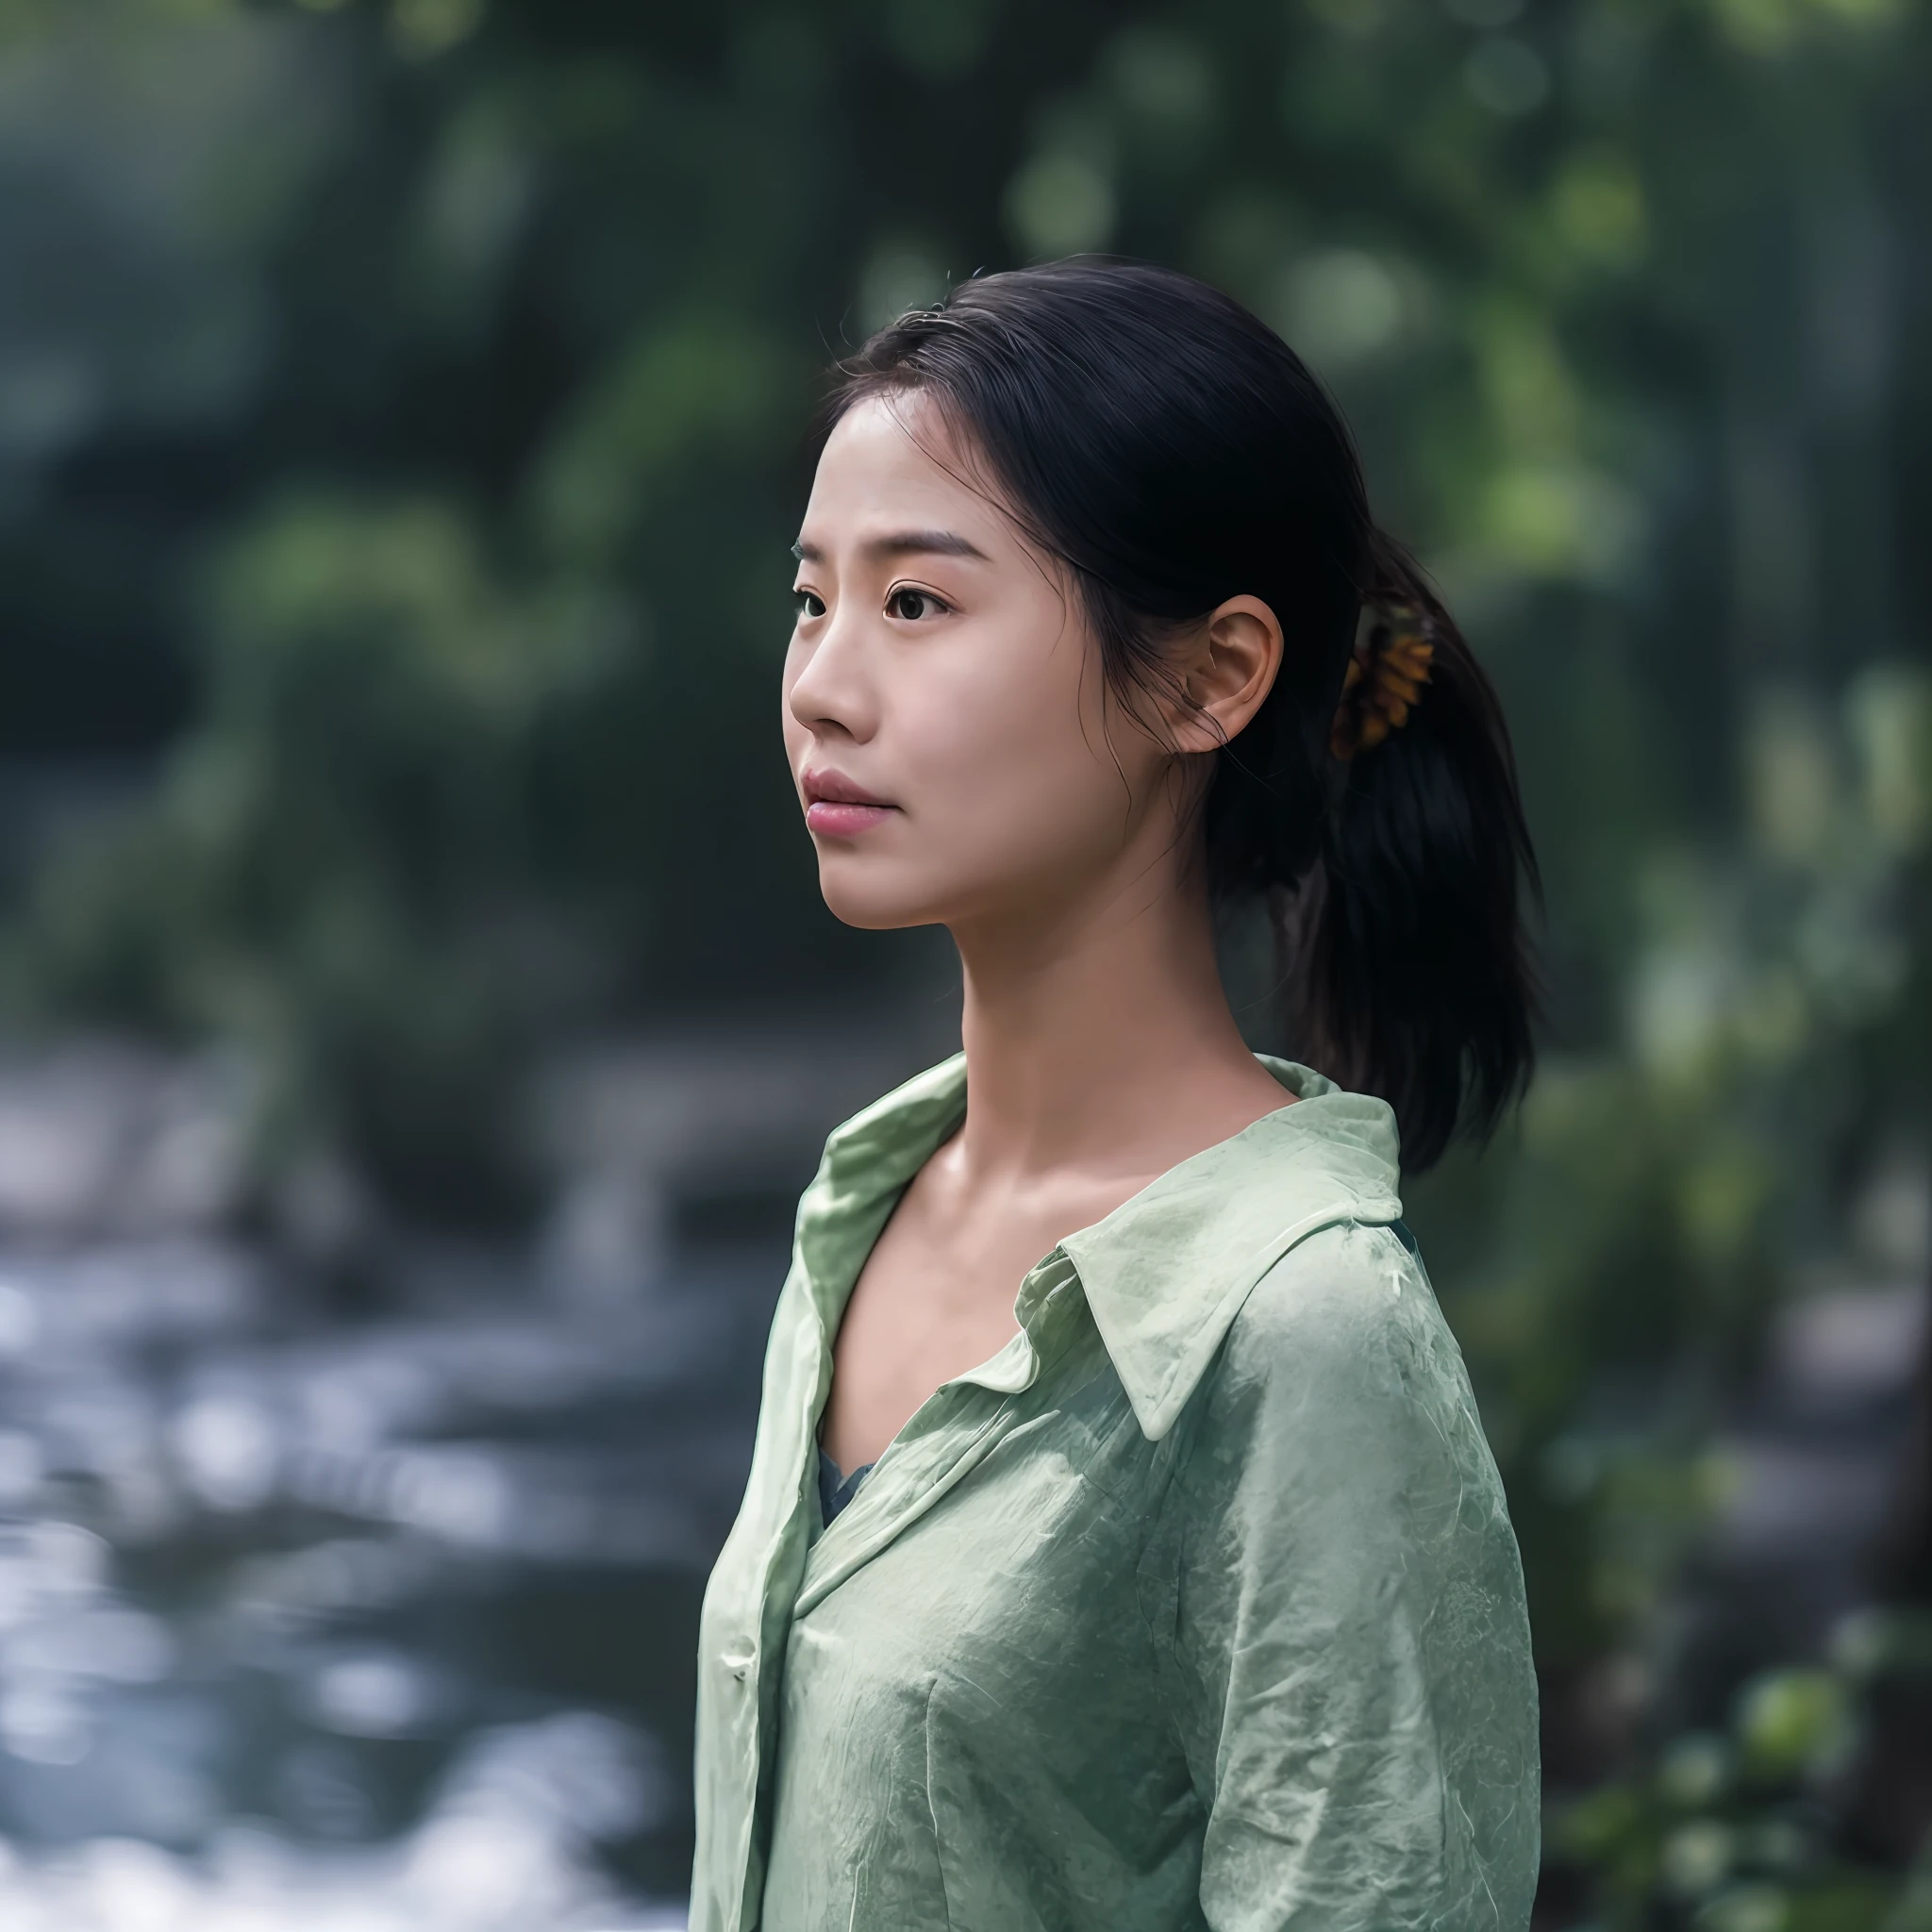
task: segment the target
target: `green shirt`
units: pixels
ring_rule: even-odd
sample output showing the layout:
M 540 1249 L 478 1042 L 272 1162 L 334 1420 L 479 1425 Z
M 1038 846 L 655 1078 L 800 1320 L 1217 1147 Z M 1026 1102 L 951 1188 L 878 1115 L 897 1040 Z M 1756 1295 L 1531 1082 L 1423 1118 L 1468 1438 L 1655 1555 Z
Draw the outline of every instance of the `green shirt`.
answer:
M 991 1360 L 941 1387 L 908 1423 L 829 1527 L 818 1502 L 816 1439 L 844 1301 L 904 1187 L 964 1116 L 965 1067 L 955 1056 L 837 1129 L 800 1207 L 793 1260 L 774 1318 L 748 1492 L 708 1588 L 701 1632 L 692 1932 L 1517 1932 L 1527 1924 L 1540 1845 L 1536 1700 L 1518 1552 L 1459 1355 L 1399 1216 L 1395 1128 L 1389 1108 L 1285 1061 L 1262 1059 L 1298 1100 L 1180 1164 L 1040 1261 L 1019 1289 L 1016 1335 Z

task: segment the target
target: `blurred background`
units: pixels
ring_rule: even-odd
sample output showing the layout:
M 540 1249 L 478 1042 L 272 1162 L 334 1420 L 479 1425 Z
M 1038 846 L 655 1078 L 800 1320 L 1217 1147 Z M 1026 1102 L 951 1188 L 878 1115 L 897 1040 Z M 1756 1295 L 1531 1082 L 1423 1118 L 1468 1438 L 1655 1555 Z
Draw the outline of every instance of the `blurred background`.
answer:
M 1422 549 L 1505 691 L 1548 883 L 1546 1062 L 1517 1122 L 1413 1191 L 1410 1213 L 1472 1367 L 1524 1548 L 1546 1717 L 1545 1928 L 1914 1932 L 1932 1926 L 1932 17 L 1913 0 L 0 0 L 0 1924 L 21 1932 L 624 1932 L 683 1922 L 695 1606 L 746 1468 L 762 1331 L 784 1269 L 792 1201 L 834 1122 L 956 1043 L 957 983 L 941 936 L 847 934 L 821 908 L 774 729 L 806 420 L 826 358 L 974 270 L 1104 248 L 1187 267 L 1256 306 L 1333 384 L 1359 431 L 1382 519 Z M 1254 1042 L 1291 1050 L 1240 945 L 1230 948 Z

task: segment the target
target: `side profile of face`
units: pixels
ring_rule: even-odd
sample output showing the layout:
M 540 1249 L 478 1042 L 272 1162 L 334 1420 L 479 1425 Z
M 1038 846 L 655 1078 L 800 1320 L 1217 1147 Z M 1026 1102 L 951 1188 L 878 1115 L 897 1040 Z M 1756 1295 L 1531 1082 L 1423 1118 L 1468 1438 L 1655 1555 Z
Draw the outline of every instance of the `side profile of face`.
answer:
M 1199 639 L 1179 648 L 1175 666 L 1192 700 L 1139 727 L 1107 690 L 1096 647 L 1078 601 L 1058 565 L 1031 545 L 930 402 L 915 394 L 861 400 L 839 421 L 821 458 L 798 542 L 797 616 L 783 675 L 783 735 L 830 909 L 847 924 L 871 928 L 1033 919 L 1145 879 L 1171 857 L 1221 734 L 1234 735 L 1264 696 L 1280 655 L 1280 627 L 1256 599 L 1236 599 L 1203 623 Z

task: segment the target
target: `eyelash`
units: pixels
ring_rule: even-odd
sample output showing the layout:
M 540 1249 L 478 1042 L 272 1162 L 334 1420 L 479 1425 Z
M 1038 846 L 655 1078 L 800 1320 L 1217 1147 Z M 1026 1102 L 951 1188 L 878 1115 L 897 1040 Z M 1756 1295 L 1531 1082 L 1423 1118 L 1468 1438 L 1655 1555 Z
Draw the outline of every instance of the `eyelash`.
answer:
M 950 612 L 951 607 L 931 591 L 909 586 L 899 586 L 889 593 L 886 603 L 887 612 L 907 622 L 919 622 L 920 618 L 909 616 L 895 608 L 905 599 L 920 599 L 941 613 Z
M 919 599 L 940 613 L 949 613 L 952 608 L 933 592 L 908 586 L 894 588 L 886 600 L 887 612 L 906 622 L 917 622 L 922 620 L 897 608 L 903 600 Z M 798 620 L 815 619 L 825 615 L 826 608 L 822 598 L 809 590 L 793 591 L 794 611 Z

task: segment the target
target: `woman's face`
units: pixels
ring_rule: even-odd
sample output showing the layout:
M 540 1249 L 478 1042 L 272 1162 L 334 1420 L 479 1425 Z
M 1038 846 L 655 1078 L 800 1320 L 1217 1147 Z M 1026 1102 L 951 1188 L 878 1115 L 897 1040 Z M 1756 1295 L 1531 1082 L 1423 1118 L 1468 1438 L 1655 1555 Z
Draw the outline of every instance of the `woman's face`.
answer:
M 799 611 L 783 672 L 783 735 L 831 910 L 849 924 L 874 928 L 1048 915 L 1089 894 L 1152 841 L 1173 846 L 1182 787 L 1162 783 L 1175 758 L 1108 698 L 1082 609 L 1056 565 L 1029 545 L 979 481 L 980 466 L 950 438 L 937 410 L 915 394 L 858 403 L 837 424 L 822 457 L 802 527 L 795 587 Z

